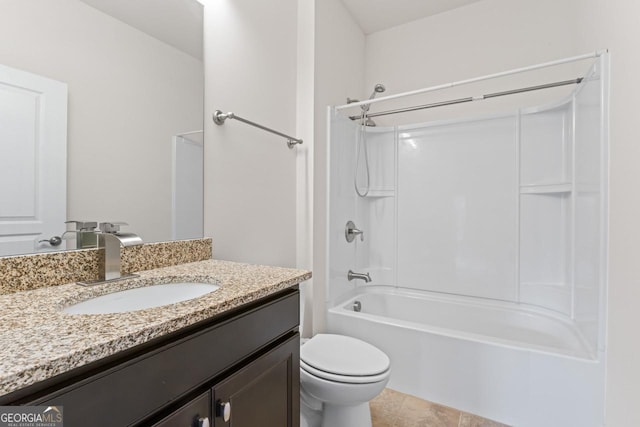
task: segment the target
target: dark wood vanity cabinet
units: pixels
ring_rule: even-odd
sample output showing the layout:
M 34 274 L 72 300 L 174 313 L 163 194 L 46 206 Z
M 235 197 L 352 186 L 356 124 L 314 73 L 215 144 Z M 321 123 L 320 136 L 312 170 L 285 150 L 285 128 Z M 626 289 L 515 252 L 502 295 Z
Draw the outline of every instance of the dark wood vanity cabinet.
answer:
M 297 289 L 291 288 L 164 337 L 0 398 L 0 405 L 26 404 L 31 405 L 62 405 L 64 409 L 64 426 L 69 427 L 103 426 L 107 427 L 128 426 L 189 427 L 215 426 L 242 427 L 299 427 L 299 294 Z
M 227 426 L 232 427 L 299 427 L 299 339 L 291 339 L 214 386 L 212 391 L 213 405 L 213 425 L 217 427 Z
M 299 357 L 299 337 L 292 337 L 275 348 L 237 371 L 215 385 L 210 389 L 153 425 L 153 427 L 203 427 L 207 425 L 218 427 L 299 427 L 299 364 L 295 362 Z
M 292 337 L 272 350 L 227 377 L 202 394 L 153 425 L 153 427 L 204 427 L 206 419 L 210 426 L 247 427 L 298 427 L 300 415 L 300 390 L 299 386 L 300 378 L 299 364 L 294 362 L 299 358 L 300 342 L 298 337 Z

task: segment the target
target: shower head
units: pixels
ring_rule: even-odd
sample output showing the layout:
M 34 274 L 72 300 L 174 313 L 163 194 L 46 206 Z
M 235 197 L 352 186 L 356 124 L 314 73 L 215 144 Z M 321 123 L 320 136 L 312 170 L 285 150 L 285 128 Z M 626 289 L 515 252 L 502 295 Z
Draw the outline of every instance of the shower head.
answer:
M 374 89 L 369 99 L 373 99 L 376 95 L 377 93 L 381 93 L 385 91 L 386 89 L 384 85 L 382 84 L 376 84 L 374 87 Z
M 377 93 L 381 93 L 385 91 L 386 87 L 382 84 L 379 83 L 374 86 L 374 90 L 369 98 L 369 100 L 373 99 L 376 95 Z M 361 106 L 362 110 L 366 113 L 369 109 L 369 103 L 365 105 Z

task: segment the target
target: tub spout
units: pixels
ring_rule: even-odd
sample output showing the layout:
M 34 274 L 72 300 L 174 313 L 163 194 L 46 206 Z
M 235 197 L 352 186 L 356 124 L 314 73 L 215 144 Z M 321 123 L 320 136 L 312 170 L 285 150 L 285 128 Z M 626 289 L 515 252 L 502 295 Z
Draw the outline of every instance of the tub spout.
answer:
M 349 281 L 351 281 L 355 279 L 359 279 L 363 280 L 367 283 L 371 282 L 371 278 L 369 273 L 358 273 L 354 272 L 350 270 L 349 269 L 347 277 Z

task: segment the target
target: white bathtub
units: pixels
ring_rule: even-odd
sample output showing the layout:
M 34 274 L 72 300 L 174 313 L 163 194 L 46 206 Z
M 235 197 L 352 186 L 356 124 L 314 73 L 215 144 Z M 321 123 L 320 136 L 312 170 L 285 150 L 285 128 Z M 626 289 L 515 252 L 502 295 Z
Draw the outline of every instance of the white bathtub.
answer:
M 603 426 L 604 366 L 601 355 L 591 351 L 570 322 L 550 312 L 510 303 L 377 286 L 365 286 L 328 310 L 328 331 L 357 337 L 374 344 L 388 354 L 392 362 L 392 375 L 388 387 L 511 425 L 540 427 Z M 361 312 L 355 312 L 352 307 L 355 301 L 361 302 Z

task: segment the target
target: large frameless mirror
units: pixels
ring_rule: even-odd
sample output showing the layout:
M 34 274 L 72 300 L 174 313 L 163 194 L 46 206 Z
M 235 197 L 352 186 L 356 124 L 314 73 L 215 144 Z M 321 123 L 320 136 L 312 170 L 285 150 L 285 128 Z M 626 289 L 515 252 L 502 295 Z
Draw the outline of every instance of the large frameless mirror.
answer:
M 202 5 L 195 0 L 81 0 L 7 0 L 0 3 L 0 181 L 0 256 L 25 253 L 76 248 L 77 241 L 67 220 L 129 223 L 125 230 L 134 232 L 149 242 L 202 236 L 202 126 L 203 114 Z

